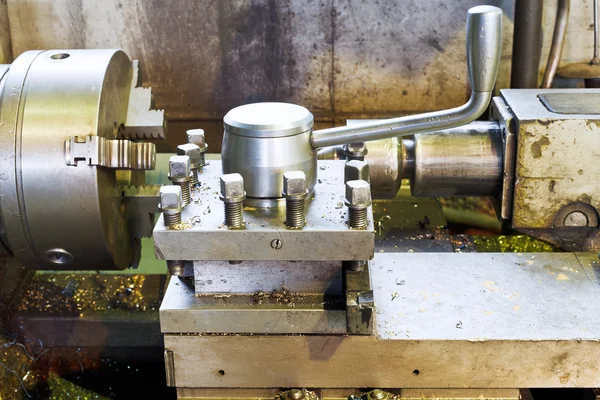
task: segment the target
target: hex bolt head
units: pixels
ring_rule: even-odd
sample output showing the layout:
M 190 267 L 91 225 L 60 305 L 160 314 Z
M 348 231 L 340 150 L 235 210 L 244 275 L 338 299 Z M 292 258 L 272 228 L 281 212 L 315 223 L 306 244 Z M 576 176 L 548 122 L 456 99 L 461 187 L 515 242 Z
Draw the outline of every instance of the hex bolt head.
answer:
M 226 202 L 229 201 L 237 202 L 245 200 L 244 182 L 243 177 L 238 173 L 233 173 L 231 174 L 225 174 L 220 177 L 220 181 L 221 199 Z
M 172 211 L 181 212 L 183 207 L 181 192 L 181 187 L 174 185 L 168 185 L 160 187 L 160 208 L 163 212 L 166 211 Z
M 365 156 L 368 154 L 368 150 L 364 142 L 356 142 L 345 145 L 344 147 L 346 154 L 348 160 L 359 160 L 363 161 Z
M 351 180 L 346 183 L 346 205 L 350 208 L 367 209 L 371 204 L 371 194 L 370 187 L 369 183 L 363 180 Z
M 183 180 L 190 179 L 191 169 L 190 157 L 186 155 L 179 155 L 177 156 L 172 156 L 169 161 L 169 179 L 174 181 L 175 180 Z
M 203 153 L 206 152 L 207 145 L 205 139 L 205 134 L 203 129 L 194 129 L 190 130 L 187 130 L 186 134 L 187 134 L 188 143 L 197 145 Z
M 283 178 L 283 196 L 303 196 L 307 194 L 307 189 L 306 176 L 304 172 L 300 171 L 289 171 L 284 173 Z
M 188 156 L 190 160 L 190 165 L 192 170 L 200 166 L 201 158 L 201 154 L 200 147 L 195 144 L 188 143 L 177 146 L 177 154 L 181 156 Z
M 358 160 L 351 160 L 345 163 L 344 182 L 355 180 L 363 180 L 368 182 L 370 181 L 369 174 L 369 166 L 367 162 Z

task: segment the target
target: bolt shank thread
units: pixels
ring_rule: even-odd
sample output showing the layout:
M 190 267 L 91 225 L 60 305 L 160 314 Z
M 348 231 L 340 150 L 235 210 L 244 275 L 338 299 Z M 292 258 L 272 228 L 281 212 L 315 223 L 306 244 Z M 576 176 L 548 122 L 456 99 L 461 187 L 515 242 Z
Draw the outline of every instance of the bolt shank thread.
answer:
M 366 229 L 368 222 L 368 217 L 367 208 L 360 209 L 354 208 L 348 208 L 349 215 L 348 225 L 354 229 Z
M 206 165 L 205 157 L 205 153 L 201 153 L 200 156 L 200 160 L 199 164 L 201 168 L 202 167 Z
M 181 213 L 177 213 L 169 214 L 163 213 L 164 222 L 165 226 L 169 227 L 169 228 L 179 224 L 181 224 Z
M 293 228 L 300 228 L 306 225 L 305 198 L 291 198 L 287 197 L 286 200 L 286 226 Z
M 167 260 L 167 267 L 170 274 L 174 276 L 179 276 L 183 274 L 184 267 L 185 265 L 185 261 L 179 260 Z
M 224 202 L 225 216 L 225 225 L 230 228 L 238 228 L 242 226 L 244 221 L 243 220 L 243 202 Z
M 178 182 L 174 182 L 172 183 L 181 187 L 182 196 L 182 200 L 184 204 L 185 205 L 189 205 L 191 202 L 191 192 L 190 181 L 188 180 L 186 181 Z

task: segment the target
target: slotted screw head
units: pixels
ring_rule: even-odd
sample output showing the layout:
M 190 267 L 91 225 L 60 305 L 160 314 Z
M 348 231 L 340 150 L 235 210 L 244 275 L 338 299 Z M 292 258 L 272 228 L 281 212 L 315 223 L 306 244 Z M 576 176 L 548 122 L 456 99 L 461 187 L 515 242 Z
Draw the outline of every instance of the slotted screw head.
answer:
M 181 187 L 176 185 L 168 185 L 160 187 L 160 206 L 161 210 L 168 210 L 177 211 L 181 212 L 183 207 L 182 202 L 182 194 Z
M 363 180 L 355 180 L 346 182 L 346 204 L 348 207 L 359 208 L 368 208 L 371 204 L 371 196 L 370 187 L 369 183 Z
M 200 147 L 195 144 L 189 143 L 177 146 L 177 154 L 180 155 L 187 156 L 190 158 L 190 162 L 191 166 L 195 166 L 201 162 L 201 152 Z
M 206 148 L 205 134 L 203 129 L 194 129 L 192 130 L 187 130 L 187 135 L 188 143 L 194 144 L 198 146 L 202 152 L 204 152 Z
M 238 173 L 234 173 L 232 174 L 225 174 L 220 177 L 220 183 L 221 195 L 224 200 L 235 200 L 239 199 L 241 201 L 245 198 L 244 185 L 243 177 Z
M 169 177 L 172 179 L 185 178 L 189 177 L 191 172 L 190 157 L 186 155 L 182 155 L 178 156 L 172 156 L 169 161 Z
M 295 196 L 302 195 L 306 194 L 307 190 L 306 179 L 305 173 L 301 171 L 289 171 L 283 174 L 283 196 Z

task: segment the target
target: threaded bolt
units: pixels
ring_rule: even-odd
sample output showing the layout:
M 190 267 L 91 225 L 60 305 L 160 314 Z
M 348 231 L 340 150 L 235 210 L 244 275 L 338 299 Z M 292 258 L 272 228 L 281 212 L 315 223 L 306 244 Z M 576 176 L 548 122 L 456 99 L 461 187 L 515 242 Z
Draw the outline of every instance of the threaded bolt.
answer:
M 346 182 L 346 205 L 348 208 L 349 217 L 348 224 L 350 228 L 357 229 L 366 229 L 368 225 L 368 221 L 367 214 L 368 208 L 371 204 L 371 196 L 369 183 L 363 180 L 355 180 Z
M 345 183 L 352 180 L 363 180 L 368 182 L 370 181 L 369 174 L 369 164 L 365 161 L 355 160 L 351 160 L 346 162 L 345 166 L 344 175 L 344 181 Z
M 169 274 L 173 276 L 179 276 L 183 275 L 185 265 L 185 261 L 179 260 L 167 260 L 167 266 Z
M 367 216 L 367 209 L 363 209 L 349 208 L 349 219 L 348 223 L 351 228 L 358 229 L 365 229 L 368 223 Z
M 225 209 L 225 225 L 231 228 L 237 228 L 242 226 L 244 222 L 243 217 L 243 202 L 236 202 L 228 203 L 224 203 Z
M 163 214 L 164 225 L 169 228 L 171 228 L 181 223 L 182 201 L 182 194 L 181 187 L 174 185 L 160 187 L 160 203 L 159 207 Z
M 283 185 L 284 189 L 282 194 L 286 200 L 286 226 L 290 228 L 301 228 L 305 226 L 306 222 L 306 197 L 308 192 L 305 173 L 301 171 L 289 171 L 283 174 Z
M 220 176 L 220 183 L 221 193 L 220 198 L 224 203 L 225 225 L 229 228 L 239 228 L 244 225 L 243 214 L 243 202 L 246 197 L 246 193 L 244 190 L 244 184 L 243 177 L 237 173 L 232 174 L 228 174 Z
M 179 156 L 172 156 L 169 161 L 169 173 L 168 178 L 173 184 L 181 187 L 182 198 L 184 206 L 190 204 L 191 200 L 191 189 L 190 185 L 192 177 L 190 159 L 190 157 L 186 155 L 181 155 Z
M 196 144 L 189 143 L 185 144 L 177 146 L 177 154 L 187 156 L 190 158 L 190 167 L 192 175 L 191 180 L 191 186 L 195 187 L 199 185 L 198 174 L 198 169 L 203 165 L 202 156 L 204 155 Z
M 205 140 L 205 134 L 203 129 L 193 129 L 186 132 L 187 133 L 188 143 L 194 144 L 198 146 L 200 150 L 200 156 L 199 169 L 206 165 L 205 156 L 206 151 L 208 146 Z
M 175 226 L 179 224 L 181 224 L 181 215 L 180 213 L 178 214 L 163 214 L 165 227 L 166 226 L 170 228 Z

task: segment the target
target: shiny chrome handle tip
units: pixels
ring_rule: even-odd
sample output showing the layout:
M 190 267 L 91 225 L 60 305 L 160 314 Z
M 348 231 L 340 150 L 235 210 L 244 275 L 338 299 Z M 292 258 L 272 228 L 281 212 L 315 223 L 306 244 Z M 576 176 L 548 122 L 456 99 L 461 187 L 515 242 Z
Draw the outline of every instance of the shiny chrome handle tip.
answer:
M 489 92 L 493 91 L 497 76 L 501 56 L 502 36 L 502 9 L 492 6 L 477 6 L 472 8 L 468 11 L 466 28 L 467 36 L 466 40 L 467 52 L 467 60 L 470 82 L 472 90 L 482 92 Z

